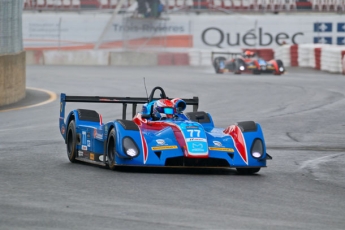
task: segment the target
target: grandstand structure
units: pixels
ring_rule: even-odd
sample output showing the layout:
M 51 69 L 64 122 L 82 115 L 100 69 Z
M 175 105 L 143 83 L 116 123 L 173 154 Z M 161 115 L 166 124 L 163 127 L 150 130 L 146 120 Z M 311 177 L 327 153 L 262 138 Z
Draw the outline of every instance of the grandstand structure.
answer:
M 285 12 L 326 12 L 345 13 L 345 0 L 160 0 L 165 7 L 165 12 L 169 13 L 174 12 L 194 12 L 199 13 L 208 12 L 206 13 L 215 12 L 228 14 L 235 13 L 263 13 L 270 12 L 274 13 Z M 115 9 L 121 0 L 23 0 L 23 7 L 24 11 L 79 11 L 96 10 L 111 11 Z M 125 3 L 120 7 L 125 10 L 135 6 L 137 0 L 125 0 Z

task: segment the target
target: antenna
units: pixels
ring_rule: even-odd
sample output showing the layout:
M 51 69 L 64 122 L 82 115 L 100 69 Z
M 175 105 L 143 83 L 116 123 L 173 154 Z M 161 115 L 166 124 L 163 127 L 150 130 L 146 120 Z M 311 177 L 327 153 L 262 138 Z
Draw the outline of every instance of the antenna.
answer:
M 149 101 L 149 97 L 147 91 L 145 79 L 145 77 L 143 77 L 144 83 L 145 88 L 147 96 L 147 100 Z

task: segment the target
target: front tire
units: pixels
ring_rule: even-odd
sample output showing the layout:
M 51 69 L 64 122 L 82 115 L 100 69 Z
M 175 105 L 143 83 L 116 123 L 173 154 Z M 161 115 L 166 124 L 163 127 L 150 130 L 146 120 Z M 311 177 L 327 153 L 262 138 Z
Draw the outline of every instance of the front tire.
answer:
M 284 73 L 285 71 L 285 69 L 283 65 L 283 62 L 282 61 L 278 59 L 277 61 L 276 59 L 277 67 L 278 65 L 278 69 L 277 71 L 276 69 L 275 75 L 280 75 Z M 280 72 L 279 70 L 282 66 L 282 68 L 284 68 L 284 70 L 283 72 Z
M 114 128 L 110 131 L 109 136 L 107 142 L 107 162 L 109 169 L 114 170 L 115 170 L 116 166 L 116 162 L 115 158 L 116 154 L 115 153 L 116 141 L 115 132 Z
M 77 137 L 76 132 L 75 121 L 73 120 L 71 120 L 68 126 L 68 130 L 66 136 L 67 155 L 72 164 L 76 162 L 77 148 L 76 149 L 77 141 Z
M 237 170 L 238 174 L 245 175 L 251 175 L 256 173 L 260 171 L 261 168 L 237 168 Z
M 224 69 L 220 66 L 222 62 L 224 66 L 225 65 L 224 63 L 226 60 L 226 58 L 222 57 L 218 57 L 214 59 L 214 63 L 213 63 L 215 70 L 215 72 L 218 74 L 222 74 L 223 72 L 222 70 Z

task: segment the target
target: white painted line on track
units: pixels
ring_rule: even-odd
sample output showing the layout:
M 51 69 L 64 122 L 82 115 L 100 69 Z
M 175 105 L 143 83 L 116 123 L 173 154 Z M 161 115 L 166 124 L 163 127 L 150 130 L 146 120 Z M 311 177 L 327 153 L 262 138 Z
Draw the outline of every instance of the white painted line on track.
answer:
M 25 109 L 40 106 L 50 103 L 56 100 L 57 99 L 57 95 L 54 92 L 43 89 L 27 87 L 26 89 L 34 90 L 43 92 L 47 93 L 50 97 L 48 100 L 35 104 L 27 106 L 23 106 L 9 109 L 4 110 L 0 110 L 0 112 L 6 112 L 11 111 Z

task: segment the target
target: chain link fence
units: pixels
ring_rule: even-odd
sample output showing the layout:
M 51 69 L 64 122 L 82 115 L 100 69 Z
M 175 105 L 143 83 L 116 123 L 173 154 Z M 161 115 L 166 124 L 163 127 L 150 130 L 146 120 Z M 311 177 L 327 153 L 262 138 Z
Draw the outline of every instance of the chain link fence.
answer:
M 19 53 L 23 50 L 22 29 L 22 20 L 23 0 L 0 0 L 0 55 L 9 54 Z

